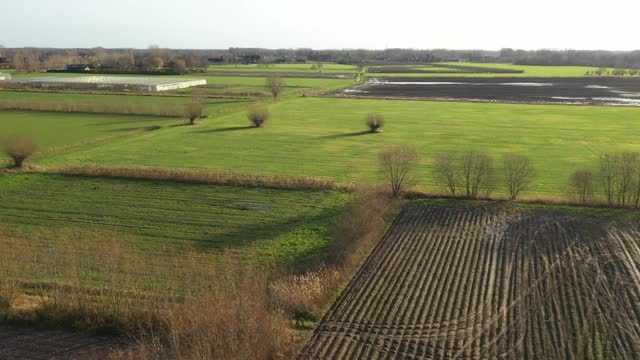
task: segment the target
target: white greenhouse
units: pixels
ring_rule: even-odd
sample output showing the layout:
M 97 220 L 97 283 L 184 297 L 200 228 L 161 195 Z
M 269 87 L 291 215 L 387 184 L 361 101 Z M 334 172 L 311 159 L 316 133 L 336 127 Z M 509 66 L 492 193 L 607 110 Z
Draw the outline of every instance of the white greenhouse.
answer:
M 154 77 L 128 77 L 106 76 L 83 76 L 79 77 L 48 77 L 12 80 L 11 83 L 19 84 L 35 88 L 65 89 L 108 90 L 116 90 L 150 91 L 153 92 L 180 89 L 196 86 L 207 85 L 206 80 L 200 79 L 189 79 Z

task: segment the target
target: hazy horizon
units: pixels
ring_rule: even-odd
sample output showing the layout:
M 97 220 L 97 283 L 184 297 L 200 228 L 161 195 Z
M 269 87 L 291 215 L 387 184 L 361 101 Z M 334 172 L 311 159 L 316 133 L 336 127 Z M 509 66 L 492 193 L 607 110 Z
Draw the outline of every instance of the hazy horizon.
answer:
M 614 50 L 626 51 L 638 49 L 638 44 L 628 40 L 636 31 L 635 18 L 640 11 L 640 2 L 628 0 L 614 1 L 608 6 L 594 7 L 575 0 L 562 1 L 542 0 L 525 8 L 513 5 L 513 1 L 501 0 L 478 1 L 460 0 L 453 5 L 442 2 L 431 3 L 413 0 L 399 1 L 392 4 L 377 2 L 327 0 L 323 2 L 307 3 L 291 0 L 260 2 L 245 0 L 226 2 L 146 0 L 132 1 L 116 0 L 106 3 L 89 4 L 76 0 L 68 0 L 61 5 L 44 0 L 26 0 L 21 2 L 4 4 L 0 24 L 0 45 L 7 47 L 104 48 L 146 48 L 152 44 L 168 48 L 195 49 L 225 49 L 230 47 L 331 49 L 358 48 L 374 49 L 399 48 L 432 49 L 436 48 L 497 50 L 507 48 L 531 50 L 538 49 Z

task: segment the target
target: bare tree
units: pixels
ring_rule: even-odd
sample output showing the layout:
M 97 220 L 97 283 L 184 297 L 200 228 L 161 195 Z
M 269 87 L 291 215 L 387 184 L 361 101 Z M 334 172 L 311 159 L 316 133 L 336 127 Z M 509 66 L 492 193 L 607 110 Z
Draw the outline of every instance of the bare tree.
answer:
M 613 206 L 615 193 L 614 187 L 617 180 L 617 174 L 614 157 L 608 154 L 604 154 L 606 155 L 601 156 L 600 160 L 599 175 L 602 182 L 603 192 L 606 201 L 609 206 Z
M 637 192 L 640 188 L 636 182 L 640 165 L 640 156 L 638 153 L 627 152 L 618 154 L 606 154 L 601 157 L 600 162 L 600 176 L 606 201 L 609 206 L 618 206 L 625 207 L 631 204 L 635 204 L 638 197 Z
M 408 146 L 402 145 L 390 147 L 380 152 L 378 156 L 381 174 L 389 184 L 391 188 L 392 195 L 396 197 L 408 188 L 413 185 L 414 180 L 411 176 L 411 172 L 418 164 L 418 156 L 416 150 Z
M 586 204 L 592 201 L 594 193 L 593 184 L 593 172 L 586 170 L 581 170 L 573 172 L 569 179 L 569 183 L 570 195 L 576 197 L 581 204 Z
M 469 151 L 463 155 L 462 162 L 462 176 L 464 183 L 467 197 L 473 198 L 477 198 L 481 196 L 489 196 L 494 187 L 494 178 L 495 170 L 493 164 L 493 159 L 487 154 L 475 151 Z
M 506 185 L 507 189 L 508 189 L 511 200 L 515 200 L 521 191 L 526 190 L 533 181 L 535 173 L 528 157 L 524 155 L 510 154 L 506 154 L 503 159 Z
M 36 149 L 35 144 L 31 138 L 20 136 L 12 136 L 2 139 L 2 147 L 6 155 L 11 158 L 16 168 L 22 167 L 23 163 L 28 159 L 35 153 Z
M 637 176 L 638 164 L 640 157 L 637 153 L 626 152 L 615 156 L 615 162 L 618 176 L 616 186 L 616 199 L 619 206 L 625 207 L 634 202 L 635 194 L 635 188 L 633 185 Z
M 30 49 L 21 49 L 16 52 L 13 59 L 13 65 L 16 71 L 20 71 L 29 73 L 36 72 L 40 72 L 42 63 L 41 65 L 40 55 L 41 55 L 38 51 Z
M 272 96 L 274 100 L 278 100 L 283 92 L 286 85 L 284 81 L 279 74 L 273 74 L 272 76 L 267 78 L 265 82 L 265 87 Z
M 366 123 L 371 133 L 378 133 L 382 131 L 381 129 L 384 125 L 384 118 L 381 114 L 377 113 L 368 113 Z
M 451 194 L 451 195 L 455 197 L 460 183 L 460 171 L 456 165 L 456 156 L 452 154 L 444 154 L 436 157 L 434 162 L 435 172 L 438 180 L 446 184 L 446 186 Z

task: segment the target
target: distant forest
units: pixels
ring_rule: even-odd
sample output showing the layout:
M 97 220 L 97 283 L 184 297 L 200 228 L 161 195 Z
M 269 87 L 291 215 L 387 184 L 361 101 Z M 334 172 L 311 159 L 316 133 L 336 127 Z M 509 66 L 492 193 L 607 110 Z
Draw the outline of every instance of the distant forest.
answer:
M 360 49 L 319 50 L 307 49 L 279 49 L 235 48 L 211 50 L 168 49 L 152 46 L 146 49 L 106 49 L 102 48 L 82 49 L 18 48 L 4 48 L 0 46 L 0 67 L 12 67 L 23 71 L 64 70 L 68 64 L 86 64 L 96 68 L 115 70 L 125 72 L 130 70 L 151 72 L 156 71 L 168 71 L 172 73 L 182 73 L 195 70 L 205 71 L 206 67 L 211 64 L 255 63 L 259 64 L 307 62 L 318 62 L 322 61 L 363 65 L 424 63 L 446 61 L 499 62 L 523 65 L 562 65 L 623 68 L 640 68 L 640 51 L 598 51 L 576 50 L 538 50 L 530 51 L 511 49 L 503 49 L 499 51 L 433 49 L 429 50 L 399 49 L 372 50 Z

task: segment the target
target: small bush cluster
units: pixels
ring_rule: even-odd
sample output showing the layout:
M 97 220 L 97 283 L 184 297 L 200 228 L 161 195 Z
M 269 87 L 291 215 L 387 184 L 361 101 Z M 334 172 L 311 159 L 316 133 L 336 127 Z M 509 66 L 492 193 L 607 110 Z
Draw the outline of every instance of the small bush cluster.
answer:
M 32 156 L 36 151 L 36 146 L 32 139 L 28 137 L 13 135 L 15 136 L 10 136 L 0 139 L 0 144 L 4 152 L 13 162 L 13 166 L 17 168 L 22 167 L 24 162 Z
M 367 118 L 366 123 L 371 133 L 378 133 L 382 132 L 382 128 L 384 125 L 384 118 L 381 114 L 377 113 L 371 113 L 367 115 Z
M 598 164 L 592 169 L 584 169 L 576 170 L 570 177 L 568 183 L 568 195 L 582 204 L 603 204 L 610 207 L 635 208 L 640 208 L 640 153 L 632 152 L 624 152 L 613 154 L 603 154 L 600 158 Z
M 270 114 L 268 109 L 264 107 L 255 107 L 250 109 L 247 116 L 253 126 L 259 128 L 264 127 L 269 118 Z

